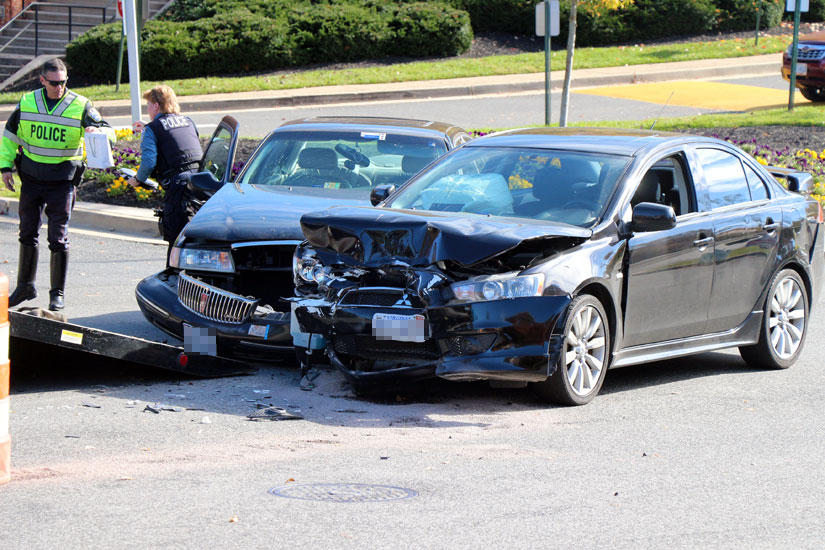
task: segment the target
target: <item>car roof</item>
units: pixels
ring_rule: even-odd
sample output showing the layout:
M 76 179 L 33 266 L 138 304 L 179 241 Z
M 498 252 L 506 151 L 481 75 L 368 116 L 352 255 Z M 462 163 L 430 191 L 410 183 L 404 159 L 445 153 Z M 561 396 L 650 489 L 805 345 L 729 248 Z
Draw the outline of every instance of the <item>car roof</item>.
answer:
M 671 144 L 676 145 L 691 142 L 723 142 L 714 138 L 680 133 L 630 129 L 594 128 L 573 127 L 575 128 L 534 128 L 505 131 L 478 138 L 467 143 L 464 147 L 514 147 L 567 150 L 628 156 L 635 156 L 644 151 Z
M 276 130 L 304 129 L 320 127 L 331 130 L 356 130 L 361 129 L 369 131 L 383 130 L 409 134 L 428 134 L 440 136 L 447 135 L 451 137 L 459 133 L 467 133 L 464 129 L 453 124 L 436 121 L 400 118 L 359 116 L 346 117 L 342 116 L 316 116 L 286 122 Z

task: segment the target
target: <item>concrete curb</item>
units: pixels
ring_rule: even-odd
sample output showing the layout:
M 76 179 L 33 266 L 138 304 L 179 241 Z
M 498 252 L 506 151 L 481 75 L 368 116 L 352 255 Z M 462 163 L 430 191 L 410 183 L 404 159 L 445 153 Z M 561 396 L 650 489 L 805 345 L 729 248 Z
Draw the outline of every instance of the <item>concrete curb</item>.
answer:
M 232 111 L 242 109 L 255 109 L 377 101 L 456 97 L 525 92 L 544 90 L 544 73 L 416 82 L 392 83 L 393 84 L 339 86 L 279 91 L 281 94 L 263 92 L 254 97 L 245 97 L 239 94 L 225 94 L 180 100 L 182 111 Z M 767 56 L 758 56 L 739 63 L 732 63 L 728 60 L 714 60 L 713 65 L 703 63 L 697 66 L 695 62 L 668 63 L 601 69 L 586 69 L 574 71 L 571 84 L 572 89 L 653 82 L 734 76 L 779 74 L 781 65 L 781 53 Z M 129 103 L 101 102 L 99 107 L 104 116 L 126 116 L 132 112 Z M 551 90 L 560 91 L 563 85 L 563 71 L 551 72 Z
M 81 202 L 77 202 L 73 208 L 70 226 L 75 228 L 114 232 L 119 234 L 151 239 L 159 239 L 159 233 L 157 219 L 151 209 Z M 19 200 L 14 198 L 0 199 L 0 215 L 17 219 L 18 213 Z

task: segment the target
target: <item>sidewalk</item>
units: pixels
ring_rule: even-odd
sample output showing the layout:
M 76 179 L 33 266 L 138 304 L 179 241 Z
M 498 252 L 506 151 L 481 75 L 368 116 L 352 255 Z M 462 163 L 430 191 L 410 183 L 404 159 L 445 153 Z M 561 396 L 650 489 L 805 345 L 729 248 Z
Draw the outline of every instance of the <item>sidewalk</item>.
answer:
M 325 87 L 193 96 L 183 96 L 179 101 L 183 112 L 212 111 L 234 112 L 244 109 L 256 109 L 289 106 L 332 104 L 365 101 L 474 96 L 484 94 L 500 94 L 543 90 L 545 75 L 541 73 L 360 85 L 346 85 Z M 782 53 L 759 56 L 575 70 L 572 76 L 572 89 L 614 85 L 754 75 L 778 75 L 782 62 Z M 72 216 L 72 227 L 112 232 L 143 238 L 158 238 L 157 221 L 150 209 L 123 207 L 90 203 L 77 203 Z M 106 116 L 125 116 L 131 113 L 130 100 L 96 101 L 97 108 Z M 0 199 L 0 216 L 16 217 L 18 202 L 14 199 Z M 561 90 L 564 76 L 563 71 L 552 71 L 551 76 L 552 90 Z M 11 104 L 0 106 L 0 121 L 5 121 L 14 108 Z

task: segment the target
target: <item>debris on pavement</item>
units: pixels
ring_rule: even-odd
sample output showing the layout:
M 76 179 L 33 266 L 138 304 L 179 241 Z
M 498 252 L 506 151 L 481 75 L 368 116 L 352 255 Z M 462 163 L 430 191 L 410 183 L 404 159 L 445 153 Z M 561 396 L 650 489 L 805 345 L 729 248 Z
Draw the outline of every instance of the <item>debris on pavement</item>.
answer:
M 156 403 L 151 405 L 147 404 L 143 410 L 143 412 L 149 411 L 158 414 L 162 411 L 181 412 L 185 410 L 184 407 L 168 405 L 166 404 Z
M 82 405 L 86 407 L 93 408 L 102 408 L 102 406 L 86 401 L 82 401 Z
M 261 420 L 290 420 L 303 419 L 304 417 L 300 414 L 296 412 L 291 412 L 281 407 L 272 406 L 260 409 L 248 415 L 247 418 L 254 421 Z

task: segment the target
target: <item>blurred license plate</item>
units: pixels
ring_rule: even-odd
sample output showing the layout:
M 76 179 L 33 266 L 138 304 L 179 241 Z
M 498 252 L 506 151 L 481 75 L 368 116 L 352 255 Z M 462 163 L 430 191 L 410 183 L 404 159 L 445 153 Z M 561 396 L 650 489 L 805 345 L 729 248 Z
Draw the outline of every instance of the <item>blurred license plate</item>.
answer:
M 184 352 L 188 354 L 216 356 L 217 352 L 216 338 L 217 332 L 215 328 L 196 327 L 183 323 L 184 345 Z
M 420 314 L 412 315 L 404 315 L 376 313 L 372 319 L 372 333 L 375 338 L 379 340 L 388 340 L 410 342 L 424 342 L 427 338 L 427 324 L 425 316 Z
M 797 65 L 797 69 L 796 74 L 799 75 L 807 75 L 807 70 L 808 66 L 806 63 L 798 62 Z

